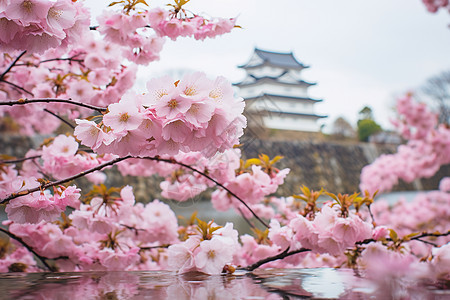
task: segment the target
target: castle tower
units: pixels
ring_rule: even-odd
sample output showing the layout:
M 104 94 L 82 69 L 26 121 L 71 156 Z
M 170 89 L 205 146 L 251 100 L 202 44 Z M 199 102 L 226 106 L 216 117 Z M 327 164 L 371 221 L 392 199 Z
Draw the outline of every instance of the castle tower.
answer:
M 313 99 L 308 96 L 307 89 L 316 83 L 310 83 L 301 79 L 301 71 L 310 67 L 304 65 L 296 60 L 292 52 L 288 53 L 269 52 L 255 48 L 254 52 L 250 59 L 245 65 L 238 66 L 247 72 L 245 79 L 234 85 L 240 88 L 239 95 L 245 99 L 246 105 L 245 114 L 247 117 L 249 128 L 260 126 L 273 129 L 289 130 L 311 132 L 319 132 L 320 128 L 316 121 L 327 116 L 315 115 L 314 108 L 314 104 L 323 100 Z

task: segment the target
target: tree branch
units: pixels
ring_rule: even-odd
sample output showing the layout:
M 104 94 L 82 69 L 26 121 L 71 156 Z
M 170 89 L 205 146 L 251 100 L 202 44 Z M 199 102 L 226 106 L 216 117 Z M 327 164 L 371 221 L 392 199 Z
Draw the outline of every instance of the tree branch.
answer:
M 95 171 L 100 170 L 105 167 L 130 158 L 141 158 L 139 157 L 125 156 L 127 157 L 118 158 L 106 163 L 102 164 L 90 169 L 79 173 L 73 176 L 61 180 L 48 183 L 35 188 L 22 191 L 12 194 L 5 198 L 0 201 L 0 205 L 18 197 L 27 195 L 31 193 L 70 181 L 79 178 Z M 188 169 L 210 180 L 220 187 L 227 191 L 230 195 L 234 197 L 245 206 L 260 223 L 267 228 L 269 227 L 244 201 L 238 196 L 230 190 L 213 178 L 206 174 L 186 164 L 179 162 L 174 159 L 164 159 L 158 156 L 153 157 L 146 157 L 142 159 L 149 159 L 147 160 L 159 161 L 179 165 Z
M 23 105 L 33 103 L 50 103 L 54 102 L 61 103 L 66 103 L 75 105 L 95 110 L 99 112 L 105 112 L 108 108 L 100 107 L 83 103 L 74 101 L 71 99 L 55 99 L 51 98 L 37 99 L 26 99 L 20 98 L 22 99 L 17 100 L 2 102 L 0 102 L 0 105 L 6 105 L 10 106 L 17 105 Z
M 0 164 L 4 164 L 17 163 L 22 162 L 28 160 L 39 158 L 42 156 L 40 155 L 36 155 L 34 156 L 33 156 L 22 158 L 11 160 L 0 160 Z
M 13 199 L 30 194 L 31 193 L 49 188 L 50 187 L 62 184 L 84 176 L 86 175 L 102 169 L 107 166 L 113 165 L 121 161 L 131 158 L 131 156 L 124 156 L 126 157 L 117 158 L 108 162 L 104 163 L 92 168 L 67 178 L 61 180 L 48 183 L 35 188 L 25 190 L 15 193 L 13 193 L 0 201 L 0 204 L 3 204 Z
M 52 112 L 45 108 L 43 110 L 48 113 L 59 119 L 61 121 L 73 129 L 75 129 L 75 126 L 70 123 L 58 115 Z
M 27 51 L 23 51 L 10 65 L 0 76 L 0 81 L 3 81 L 3 79 L 10 70 L 15 66 L 17 62 L 26 52 Z
M 56 58 L 48 59 L 40 61 L 36 64 L 32 64 L 36 67 L 43 63 L 57 61 L 69 61 L 69 65 L 72 62 L 76 62 L 81 64 L 84 60 L 82 59 L 76 59 L 77 56 L 80 56 L 81 53 L 79 53 L 71 57 L 63 58 Z M 22 63 L 20 64 L 16 64 L 16 66 L 27 66 L 30 64 L 26 63 Z
M 286 250 L 279 254 L 274 256 L 268 257 L 257 262 L 244 268 L 244 270 L 251 271 L 252 271 L 264 264 L 277 260 L 286 258 L 286 257 L 294 255 L 300 253 L 311 251 L 310 249 L 302 248 L 296 250 L 290 251 L 289 252 L 289 248 L 286 249 Z
M 155 246 L 145 247 L 140 247 L 140 251 L 150 250 L 155 249 L 167 248 L 172 245 L 168 244 L 166 245 Z
M 11 82 L 5 80 L 1 80 L 1 82 L 3 82 L 12 86 L 17 89 L 26 93 L 34 97 L 34 94 L 25 89 L 24 88 L 17 85 Z
M 412 237 L 407 240 L 406 240 L 402 242 L 407 242 L 413 240 L 415 240 L 426 243 L 430 243 L 430 242 L 422 240 L 422 238 L 427 237 L 441 237 L 450 235 L 450 230 L 446 231 L 448 232 L 442 233 L 437 232 L 433 233 L 430 233 L 424 232 L 419 235 L 415 236 Z M 366 244 L 373 242 L 375 242 L 378 240 L 372 239 L 368 239 L 358 242 L 354 243 L 357 245 L 361 245 Z M 390 238 L 386 238 L 385 241 L 394 241 Z M 401 238 L 398 239 L 401 240 Z
M 46 261 L 48 258 L 42 256 L 37 253 L 36 252 L 32 247 L 27 244 L 19 237 L 18 237 L 9 231 L 5 229 L 0 227 L 0 231 L 4 233 L 21 244 L 29 251 L 37 257 L 42 263 L 50 272 L 54 272 L 57 271 L 54 267 L 50 266 Z

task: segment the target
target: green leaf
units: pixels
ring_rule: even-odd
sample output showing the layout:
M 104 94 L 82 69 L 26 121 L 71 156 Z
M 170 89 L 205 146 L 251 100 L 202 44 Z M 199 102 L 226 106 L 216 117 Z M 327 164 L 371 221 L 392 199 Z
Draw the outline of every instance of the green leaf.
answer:
M 327 192 L 324 193 L 329 196 L 335 200 L 339 203 L 340 203 L 339 199 L 338 198 L 335 194 Z
M 265 154 L 260 154 L 259 157 L 262 162 L 263 162 L 267 165 L 268 165 L 270 161 L 269 157 Z
M 246 169 L 250 167 L 252 165 L 261 165 L 261 160 L 256 158 L 254 158 L 246 160 L 245 164 L 244 165 L 244 169 Z
M 395 242 L 398 241 L 398 236 L 396 232 L 392 229 L 389 229 L 389 235 L 391 239 Z
M 275 164 L 275 163 L 284 158 L 283 156 L 277 156 L 273 158 L 270 162 L 271 165 Z

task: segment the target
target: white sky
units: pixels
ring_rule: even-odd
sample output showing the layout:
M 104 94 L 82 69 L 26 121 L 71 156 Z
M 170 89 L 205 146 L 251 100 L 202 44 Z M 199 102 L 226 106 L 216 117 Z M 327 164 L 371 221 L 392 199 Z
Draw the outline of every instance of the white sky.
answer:
M 184 7 L 194 12 L 209 16 L 228 17 L 238 16 L 238 23 L 244 29 L 235 29 L 232 33 L 202 42 L 186 38 L 179 39 L 175 42 L 168 39 L 161 54 L 161 60 L 150 64 L 146 69 L 141 71 L 139 80 L 144 82 L 169 70 L 186 69 L 205 72 L 210 76 L 222 75 L 237 83 L 245 77 L 245 72 L 236 66 L 246 63 L 256 47 L 270 51 L 293 52 L 299 61 L 312 67 L 304 71 L 304 79 L 318 84 L 309 89 L 310 97 L 325 100 L 316 105 L 316 113 L 330 116 L 321 122 L 329 126 L 339 116 L 343 116 L 353 124 L 357 121 L 358 113 L 366 104 L 373 109 L 376 121 L 386 127 L 390 127 L 389 118 L 393 116 L 392 109 L 395 97 L 422 85 L 427 78 L 450 68 L 450 15 L 445 12 L 429 14 L 420 0 L 255 0 L 193 0 Z M 151 6 L 168 3 L 168 1 L 149 0 Z M 104 0 L 94 2 L 97 6 Z

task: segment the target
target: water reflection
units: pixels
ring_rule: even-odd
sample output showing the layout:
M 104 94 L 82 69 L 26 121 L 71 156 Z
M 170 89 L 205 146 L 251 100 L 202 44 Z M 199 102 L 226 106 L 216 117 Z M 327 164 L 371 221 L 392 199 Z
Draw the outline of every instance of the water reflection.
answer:
M 401 288 L 397 285 L 395 290 L 388 289 L 357 277 L 350 270 L 338 270 L 324 268 L 320 269 L 264 269 L 249 273 L 237 271 L 234 275 L 212 276 L 196 273 L 180 275 L 170 272 L 161 271 L 141 272 L 104 272 L 64 273 L 0 274 L 0 299 L 168 299 L 172 300 L 193 299 L 367 299 L 396 298 L 397 294 L 403 298 L 409 295 L 419 296 L 424 299 L 447 299 L 450 295 L 447 290 L 440 290 L 428 288 L 419 288 L 415 285 Z

